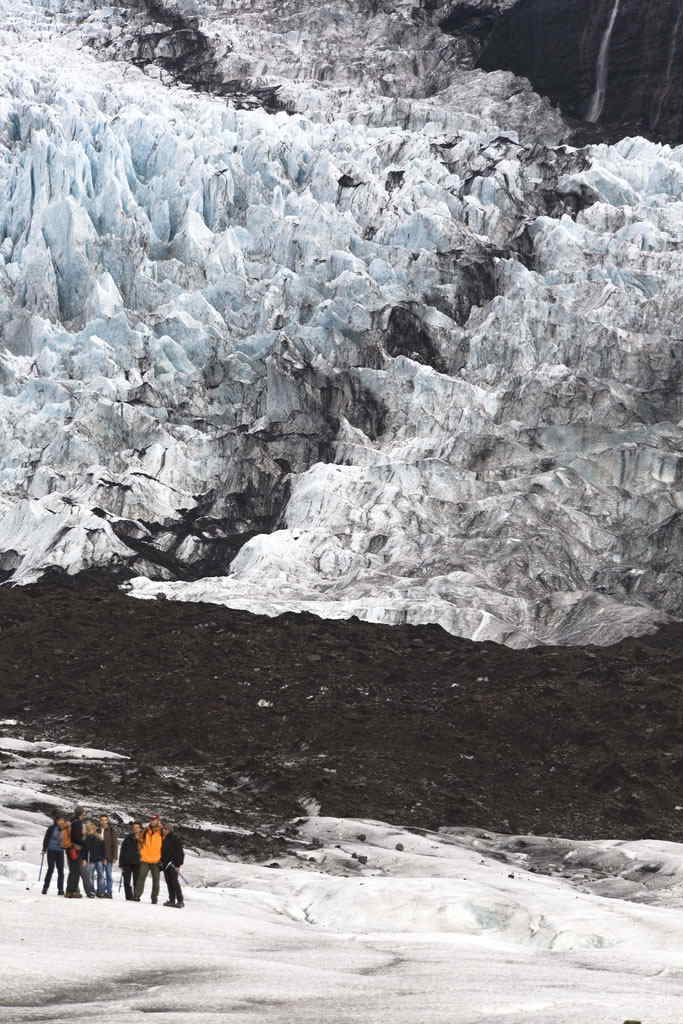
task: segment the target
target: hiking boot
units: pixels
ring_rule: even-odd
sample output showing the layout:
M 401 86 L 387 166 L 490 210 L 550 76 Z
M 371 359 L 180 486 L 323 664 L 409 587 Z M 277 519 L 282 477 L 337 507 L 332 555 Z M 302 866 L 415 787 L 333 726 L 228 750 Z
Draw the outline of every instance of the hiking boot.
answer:
M 176 905 L 175 901 L 169 900 L 162 904 L 166 907 L 175 907 Z
M 179 902 L 175 904 L 176 909 L 180 909 L 184 908 L 184 902 Z
M 96 894 L 94 893 L 88 893 L 87 896 L 88 899 L 92 899 L 96 898 Z
M 151 901 L 152 904 L 155 905 L 157 904 L 158 900 L 154 898 L 152 898 Z
M 58 890 L 58 894 L 59 896 L 63 896 L 65 895 L 64 890 L 60 890 L 62 889 Z
M 41 891 L 42 894 L 45 895 L 47 894 L 48 890 L 44 888 Z

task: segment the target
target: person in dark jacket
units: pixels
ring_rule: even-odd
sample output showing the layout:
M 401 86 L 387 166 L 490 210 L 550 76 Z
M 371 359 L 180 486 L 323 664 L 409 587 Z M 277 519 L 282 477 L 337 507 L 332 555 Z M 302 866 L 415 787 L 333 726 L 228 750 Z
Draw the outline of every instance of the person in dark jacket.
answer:
M 84 859 L 88 873 L 89 885 L 87 889 L 87 897 L 92 898 L 96 895 L 101 899 L 105 893 L 104 874 L 105 844 L 98 834 L 96 822 L 90 820 L 85 823 L 84 848 Z M 95 875 L 97 882 L 97 888 L 95 893 Z
M 112 876 L 113 866 L 116 860 L 118 852 L 118 841 L 110 823 L 109 818 L 105 813 L 99 816 L 99 827 L 98 834 L 104 844 L 105 852 L 105 859 L 103 864 L 104 880 L 104 898 L 112 899 L 113 895 L 113 880 Z
M 59 895 L 64 895 L 64 851 L 62 845 L 62 833 L 67 821 L 62 814 L 58 813 L 53 816 L 53 824 L 48 827 L 44 836 L 42 850 L 47 859 L 47 869 L 42 890 L 42 894 L 47 894 L 54 871 L 57 870 L 57 886 Z
M 168 891 L 169 898 L 163 905 L 168 907 L 183 908 L 184 904 L 183 895 L 179 880 L 179 870 L 184 862 L 184 851 L 182 842 L 173 829 L 172 825 L 165 823 L 162 828 L 162 853 L 161 862 Z
M 138 880 L 140 860 L 140 849 L 143 827 L 140 822 L 132 821 L 129 827 L 129 831 L 122 841 L 119 856 L 119 865 L 122 875 L 124 887 L 125 899 L 131 901 L 135 899 L 134 890 Z
M 67 857 L 69 864 L 69 870 L 67 880 L 65 898 L 82 898 L 79 889 L 79 878 L 83 881 L 84 887 L 88 896 L 91 889 L 88 872 L 84 857 L 84 828 L 83 821 L 85 817 L 85 809 L 78 805 L 75 809 L 73 818 L 70 824 L 69 841 L 70 845 L 67 849 Z

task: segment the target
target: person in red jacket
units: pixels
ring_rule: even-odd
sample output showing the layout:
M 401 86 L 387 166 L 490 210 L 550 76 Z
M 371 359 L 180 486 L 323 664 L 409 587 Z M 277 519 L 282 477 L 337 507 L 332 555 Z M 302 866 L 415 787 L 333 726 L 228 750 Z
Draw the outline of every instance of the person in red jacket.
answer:
M 89 872 L 85 861 L 84 828 L 85 809 L 80 805 L 75 808 L 68 835 L 69 846 L 66 851 L 69 865 L 69 870 L 66 885 L 65 898 L 82 898 L 79 889 L 79 881 L 82 880 L 87 896 L 94 895 L 90 881 Z

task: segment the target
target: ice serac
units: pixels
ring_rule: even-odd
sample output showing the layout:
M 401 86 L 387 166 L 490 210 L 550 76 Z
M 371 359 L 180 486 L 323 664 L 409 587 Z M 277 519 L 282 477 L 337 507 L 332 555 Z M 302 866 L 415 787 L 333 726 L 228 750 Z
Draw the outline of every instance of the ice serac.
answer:
M 260 611 L 299 609 L 387 622 L 438 622 L 454 633 L 522 646 L 540 642 L 607 642 L 649 629 L 683 608 L 680 480 L 682 467 L 680 326 L 683 152 L 636 139 L 579 151 L 565 145 L 569 130 L 551 104 L 510 73 L 474 68 L 470 29 L 442 31 L 453 5 L 182 2 L 107 6 L 0 0 L 0 425 L 0 569 L 17 582 L 30 582 L 47 568 L 115 567 L 137 574 L 133 594 L 219 601 Z M 629 8 L 624 0 L 610 42 L 611 59 Z M 202 77 L 187 55 L 200 47 Z
M 581 122 L 599 123 L 601 138 L 615 139 L 639 133 L 658 140 L 679 144 L 683 139 L 683 41 L 680 34 L 680 0 L 521 0 L 494 20 L 484 42 L 480 66 L 490 69 L 505 68 L 530 79 L 536 89 L 561 105 L 563 112 L 576 121 L 580 137 L 596 137 L 588 131 L 581 131 Z

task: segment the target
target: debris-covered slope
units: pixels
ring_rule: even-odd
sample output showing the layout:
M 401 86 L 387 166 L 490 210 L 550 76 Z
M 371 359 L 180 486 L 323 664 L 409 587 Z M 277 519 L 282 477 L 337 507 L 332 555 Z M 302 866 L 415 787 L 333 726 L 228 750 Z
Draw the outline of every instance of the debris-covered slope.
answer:
M 669 626 L 656 637 L 625 641 L 614 647 L 511 651 L 501 646 L 453 638 L 437 626 L 395 628 L 353 621 L 334 623 L 301 614 L 269 619 L 211 605 L 132 601 L 113 586 L 64 577 L 23 588 L 0 587 L 0 718 L 17 719 L 22 735 L 115 750 L 131 756 L 130 763 L 83 769 L 77 782 L 84 797 L 179 813 L 187 824 L 194 819 L 252 828 L 287 819 L 318 806 L 324 814 L 372 817 L 420 827 L 467 826 L 578 837 L 683 839 L 680 782 L 683 754 L 680 626 Z M 249 852 L 254 842 L 218 835 L 218 843 Z
M 682 153 L 638 140 L 584 150 L 569 149 L 561 116 L 521 78 L 474 68 L 472 29 L 445 32 L 448 5 L 164 2 L 107 6 L 1 0 L 0 149 L 0 570 L 24 583 L 49 568 L 119 567 L 141 576 L 132 593 L 173 595 L 265 611 L 310 609 L 330 618 L 353 616 L 384 622 L 437 622 L 453 633 L 511 644 L 608 642 L 652 629 L 682 608 L 680 516 L 680 304 Z

